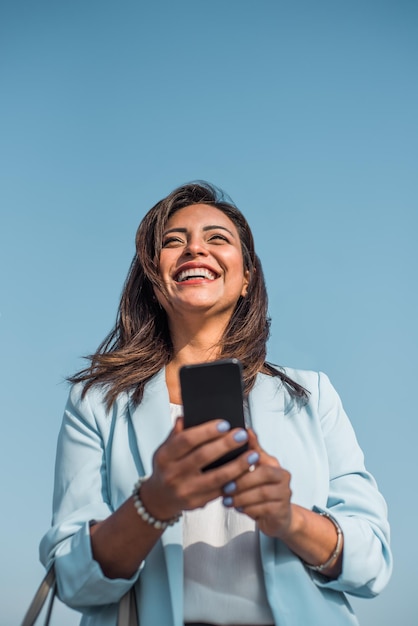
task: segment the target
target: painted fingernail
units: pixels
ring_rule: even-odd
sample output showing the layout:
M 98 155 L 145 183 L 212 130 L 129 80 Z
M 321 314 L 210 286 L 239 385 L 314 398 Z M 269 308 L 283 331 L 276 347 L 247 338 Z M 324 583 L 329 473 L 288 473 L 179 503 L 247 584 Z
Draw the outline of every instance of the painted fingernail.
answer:
M 217 430 L 222 433 L 225 432 L 226 432 L 231 429 L 230 423 L 225 420 L 223 420 L 217 424 Z
M 248 461 L 249 465 L 252 465 L 258 462 L 259 458 L 260 458 L 258 453 L 256 452 L 252 452 L 247 458 L 247 463 Z
M 243 508 L 241 507 L 236 507 L 235 509 L 236 511 L 241 513 L 242 511 L 243 513 Z
M 228 507 L 232 506 L 233 502 L 233 499 L 230 497 L 228 496 L 223 498 L 223 505 L 227 507 Z
M 243 429 L 242 429 L 235 433 L 233 437 L 236 442 L 240 443 L 244 442 L 248 440 L 248 436 L 247 432 Z
M 226 495 L 227 494 L 233 493 L 236 489 L 236 483 L 233 481 L 232 481 L 228 483 L 223 487 L 223 491 Z

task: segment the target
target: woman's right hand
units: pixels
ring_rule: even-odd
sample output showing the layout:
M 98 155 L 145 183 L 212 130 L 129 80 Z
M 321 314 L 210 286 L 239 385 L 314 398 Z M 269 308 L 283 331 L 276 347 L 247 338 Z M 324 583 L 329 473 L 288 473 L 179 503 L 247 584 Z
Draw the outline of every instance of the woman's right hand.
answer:
M 156 451 L 153 458 L 153 473 L 140 487 L 140 496 L 146 510 L 158 520 L 169 520 L 184 510 L 189 510 L 201 507 L 211 500 L 223 495 L 222 488 L 228 483 L 237 479 L 248 471 L 251 465 L 257 462 L 255 458 L 247 459 L 256 452 L 250 449 L 234 460 L 218 468 L 202 472 L 203 468 L 227 452 L 242 446 L 248 436 L 246 431 L 238 429 L 229 430 L 229 425 L 221 420 L 215 420 L 192 428 L 184 429 L 181 417 L 176 423 L 169 436 Z M 152 526 L 138 516 L 131 496 L 123 505 L 107 518 L 91 527 L 90 531 L 93 556 L 108 578 L 131 578 L 161 535 L 162 531 Z
M 224 485 L 244 474 L 255 461 L 254 450 L 248 450 L 236 459 L 218 468 L 202 472 L 203 468 L 226 453 L 243 445 L 248 439 L 248 433 L 242 429 L 230 429 L 229 423 L 222 420 L 214 420 L 184 430 L 182 418 L 178 418 L 173 429 L 168 437 L 156 451 L 153 458 L 153 473 L 141 486 L 141 498 L 145 507 L 156 519 L 165 520 L 172 518 L 184 510 L 191 510 L 202 507 L 210 501 L 224 494 L 222 490 Z M 251 461 L 247 460 L 251 455 Z

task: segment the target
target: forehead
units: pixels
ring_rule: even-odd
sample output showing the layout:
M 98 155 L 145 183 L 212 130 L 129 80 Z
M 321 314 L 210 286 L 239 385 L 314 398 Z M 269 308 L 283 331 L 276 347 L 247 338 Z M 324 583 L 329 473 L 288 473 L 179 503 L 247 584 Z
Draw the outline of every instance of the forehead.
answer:
M 182 208 L 176 211 L 168 220 L 166 224 L 166 228 L 203 227 L 210 225 L 217 226 L 222 226 L 231 230 L 234 234 L 238 234 L 234 222 L 221 210 L 211 205 L 205 204 L 194 204 Z

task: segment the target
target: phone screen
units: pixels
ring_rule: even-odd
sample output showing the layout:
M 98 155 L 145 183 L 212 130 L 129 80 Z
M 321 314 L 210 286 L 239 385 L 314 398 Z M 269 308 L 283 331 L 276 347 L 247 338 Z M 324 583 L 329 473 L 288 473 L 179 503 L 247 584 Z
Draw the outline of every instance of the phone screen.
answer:
M 192 427 L 213 419 L 225 419 L 231 424 L 231 428 L 245 428 L 243 383 L 242 378 L 242 366 L 238 359 L 225 359 L 223 360 L 193 365 L 183 366 L 180 370 L 180 381 L 182 394 L 185 428 Z M 247 443 L 239 448 L 234 450 L 203 469 L 205 470 L 217 467 L 235 458 L 249 447 Z

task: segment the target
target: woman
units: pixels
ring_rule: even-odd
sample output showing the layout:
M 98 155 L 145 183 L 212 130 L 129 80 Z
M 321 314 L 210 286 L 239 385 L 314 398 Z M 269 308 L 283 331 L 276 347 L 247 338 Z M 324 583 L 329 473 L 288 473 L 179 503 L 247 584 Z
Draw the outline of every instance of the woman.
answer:
M 117 602 L 134 584 L 141 626 L 197 624 L 276 625 L 358 624 L 344 593 L 367 597 L 377 595 L 390 577 L 391 564 L 385 503 L 363 462 L 363 456 L 337 394 L 325 375 L 273 367 L 264 361 L 269 328 L 265 283 L 248 224 L 237 208 L 206 183 L 181 186 L 152 208 L 140 224 L 136 239 L 137 250 L 124 288 L 116 326 L 92 357 L 90 366 L 75 376 L 58 442 L 53 525 L 41 543 L 41 559 L 46 565 L 55 561 L 60 598 L 83 613 L 82 624 L 116 625 Z M 227 421 L 219 419 L 183 430 L 179 368 L 186 364 L 201 363 L 234 356 L 241 361 L 252 428 L 232 429 Z M 224 454 L 246 443 L 249 449 L 227 464 L 206 472 L 200 470 Z

